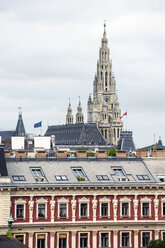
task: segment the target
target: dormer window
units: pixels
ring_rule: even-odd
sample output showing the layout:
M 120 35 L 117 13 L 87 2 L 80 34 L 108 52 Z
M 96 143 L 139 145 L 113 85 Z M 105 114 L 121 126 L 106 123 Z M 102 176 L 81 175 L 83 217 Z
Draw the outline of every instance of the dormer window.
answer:
M 120 168 L 113 168 L 113 170 L 116 176 L 121 176 L 121 177 L 125 176 L 125 175 L 122 169 Z
M 46 179 L 43 172 L 41 168 L 31 168 L 31 171 L 34 178 L 36 182 L 46 182 Z
M 85 173 L 82 168 L 72 168 L 72 170 L 78 181 L 88 181 L 88 179 Z

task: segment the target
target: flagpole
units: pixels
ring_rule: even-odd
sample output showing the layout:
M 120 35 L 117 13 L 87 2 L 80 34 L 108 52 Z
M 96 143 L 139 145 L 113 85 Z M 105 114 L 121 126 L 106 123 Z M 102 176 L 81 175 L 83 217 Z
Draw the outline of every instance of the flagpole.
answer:
M 127 114 L 126 115 L 126 132 L 127 130 Z M 126 112 L 127 113 L 127 109 Z

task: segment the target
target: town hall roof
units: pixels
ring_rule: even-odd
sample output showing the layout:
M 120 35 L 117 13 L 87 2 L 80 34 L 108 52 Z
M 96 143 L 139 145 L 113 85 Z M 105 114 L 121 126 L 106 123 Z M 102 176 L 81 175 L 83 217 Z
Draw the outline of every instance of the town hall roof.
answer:
M 61 125 L 57 125 L 49 126 L 45 134 L 45 136 L 48 136 L 55 135 L 55 141 L 56 145 L 106 145 L 106 142 L 100 131 L 95 123 L 86 124 L 82 123 L 80 124 L 73 124 Z

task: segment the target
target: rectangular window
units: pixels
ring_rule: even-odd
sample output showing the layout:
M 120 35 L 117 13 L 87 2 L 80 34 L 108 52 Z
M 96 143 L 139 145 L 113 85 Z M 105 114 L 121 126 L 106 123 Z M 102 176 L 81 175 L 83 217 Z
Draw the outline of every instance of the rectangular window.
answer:
M 108 248 L 109 246 L 109 240 L 108 233 L 101 233 L 101 248 Z
M 87 203 L 81 203 L 81 212 L 80 210 L 81 217 L 87 217 Z
M 143 217 L 148 217 L 149 215 L 149 203 L 142 203 L 142 213 Z
M 163 216 L 165 216 L 165 202 L 163 202 L 162 209 L 163 207 L 162 211 L 163 209 Z
M 137 178 L 140 180 L 150 180 L 148 176 L 149 175 L 137 175 Z
M 60 234 L 59 237 L 59 248 L 67 248 L 67 235 L 65 234 Z
M 165 232 L 163 232 L 162 237 L 164 241 L 165 239 Z
M 80 248 L 88 248 L 88 234 L 84 233 L 82 234 L 80 234 Z
M 34 178 L 36 182 L 45 182 L 46 180 L 42 171 L 41 168 L 32 168 L 31 171 Z
M 148 232 L 143 232 L 142 235 L 142 247 L 147 247 L 150 241 L 150 233 Z
M 16 218 L 19 219 L 23 219 L 24 217 L 24 205 L 22 204 L 18 204 L 16 207 Z
M 12 176 L 14 182 L 15 181 L 26 181 L 24 176 Z
M 122 233 L 122 247 L 129 247 L 129 233 L 125 232 L 127 233 Z
M 45 204 L 38 204 L 38 218 L 45 218 Z
M 103 217 L 107 217 L 108 215 L 108 203 L 101 203 L 101 216 Z
M 109 180 L 108 176 L 106 175 L 96 175 L 97 179 L 100 180 Z
M 122 216 L 127 217 L 129 214 L 129 203 L 122 203 Z
M 22 243 L 24 243 L 24 235 L 15 235 L 15 238 Z
M 41 235 L 43 234 L 37 236 L 37 248 L 46 248 L 45 242 L 46 244 L 45 239 L 45 235 Z
M 58 181 L 67 181 L 68 180 L 67 176 L 63 175 L 59 175 L 55 176 L 55 179 Z
M 79 181 L 87 181 L 88 180 L 87 177 L 82 169 L 83 168 L 72 168 L 74 174 L 78 180 Z
M 66 218 L 67 214 L 67 205 L 65 204 L 59 204 L 59 217 L 62 218 Z
M 113 170 L 116 176 L 125 176 L 125 175 L 122 169 L 118 168 L 113 168 Z

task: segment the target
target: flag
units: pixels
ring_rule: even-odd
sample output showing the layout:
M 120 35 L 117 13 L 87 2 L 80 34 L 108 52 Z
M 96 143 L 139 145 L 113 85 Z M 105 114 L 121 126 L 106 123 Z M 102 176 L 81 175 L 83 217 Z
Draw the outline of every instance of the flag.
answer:
M 34 128 L 37 128 L 42 126 L 42 121 L 39 122 L 34 124 Z
M 122 119 L 126 114 L 127 116 L 127 111 L 119 118 Z

